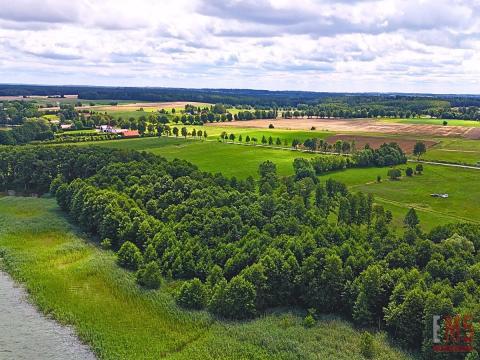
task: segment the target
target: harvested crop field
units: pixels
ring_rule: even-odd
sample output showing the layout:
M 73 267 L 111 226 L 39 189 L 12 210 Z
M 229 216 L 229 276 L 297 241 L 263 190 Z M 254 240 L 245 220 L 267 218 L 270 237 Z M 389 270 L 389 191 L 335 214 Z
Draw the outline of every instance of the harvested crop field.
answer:
M 268 128 L 269 124 L 273 124 L 276 128 L 302 130 L 310 130 L 313 126 L 318 131 L 326 130 L 330 131 L 379 133 L 390 134 L 421 135 L 439 137 L 461 137 L 471 139 L 480 139 L 480 128 L 461 126 L 450 126 L 436 125 L 414 124 L 388 123 L 379 121 L 375 119 L 339 119 L 307 118 L 285 119 L 277 118 L 279 119 L 269 119 L 226 122 L 222 126 L 261 128 Z
M 180 108 L 184 108 L 188 104 L 201 107 L 210 105 L 211 104 L 196 102 L 188 102 L 180 101 L 178 102 L 140 102 L 132 103 L 120 104 L 113 106 L 95 106 L 99 110 L 119 111 L 132 110 L 137 110 L 141 108 L 146 109 L 155 109 L 155 110 L 159 109 Z
M 355 141 L 356 147 L 358 149 L 363 148 L 367 143 L 373 149 L 379 148 L 382 144 L 387 143 L 394 142 L 398 144 L 402 149 L 405 153 L 410 154 L 413 152 L 413 148 L 417 140 L 411 139 L 392 138 L 382 137 L 365 136 L 347 135 L 343 135 L 341 134 L 328 137 L 326 141 L 331 144 L 335 143 L 338 140 L 350 142 Z M 422 140 L 428 148 L 430 148 L 438 143 L 434 141 L 426 141 Z

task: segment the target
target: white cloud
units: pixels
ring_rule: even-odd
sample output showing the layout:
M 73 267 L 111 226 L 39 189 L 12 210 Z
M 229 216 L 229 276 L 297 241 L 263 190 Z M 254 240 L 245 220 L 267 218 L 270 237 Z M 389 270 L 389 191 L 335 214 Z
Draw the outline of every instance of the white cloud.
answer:
M 37 83 L 199 87 L 236 87 L 330 91 L 407 91 L 480 93 L 479 81 L 471 81 L 480 77 L 480 0 L 336 0 L 242 0 L 81 0 L 68 2 L 63 0 L 0 0 L 0 81 Z

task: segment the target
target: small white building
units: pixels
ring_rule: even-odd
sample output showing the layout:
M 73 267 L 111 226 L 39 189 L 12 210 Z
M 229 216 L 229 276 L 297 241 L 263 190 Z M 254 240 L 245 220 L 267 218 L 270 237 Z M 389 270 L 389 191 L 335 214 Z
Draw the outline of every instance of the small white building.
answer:
M 128 130 L 129 129 L 121 129 L 115 128 L 109 125 L 101 125 L 99 128 L 100 131 L 106 133 L 112 133 L 117 134 L 122 133 Z

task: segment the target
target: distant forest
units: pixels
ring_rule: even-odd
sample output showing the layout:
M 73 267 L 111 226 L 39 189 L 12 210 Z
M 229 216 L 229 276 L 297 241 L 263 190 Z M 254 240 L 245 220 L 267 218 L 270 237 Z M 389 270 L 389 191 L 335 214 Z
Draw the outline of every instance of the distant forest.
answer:
M 105 99 L 154 101 L 192 101 L 231 104 L 229 105 L 244 104 L 270 106 L 297 106 L 301 104 L 316 105 L 332 99 L 342 100 L 352 104 L 378 102 L 386 102 L 412 100 L 420 100 L 424 102 L 431 100 L 443 100 L 448 102 L 451 107 L 460 107 L 475 106 L 480 107 L 480 95 L 448 95 L 369 93 L 339 93 L 296 91 L 277 91 L 242 89 L 206 89 L 131 87 L 70 86 L 19 85 L 8 84 L 4 85 L 0 84 L 0 96 L 28 96 L 37 95 L 41 96 L 56 95 L 78 94 L 79 98 L 96 100 Z

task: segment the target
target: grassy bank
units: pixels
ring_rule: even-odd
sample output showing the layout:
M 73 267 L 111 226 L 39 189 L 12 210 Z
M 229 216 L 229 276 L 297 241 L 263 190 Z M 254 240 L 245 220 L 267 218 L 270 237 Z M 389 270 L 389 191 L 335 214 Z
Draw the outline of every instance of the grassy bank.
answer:
M 53 199 L 40 199 L 5 197 L 0 199 L 0 253 L 4 257 L 3 266 L 18 281 L 22 282 L 30 293 L 32 301 L 44 312 L 50 314 L 61 322 L 73 325 L 80 338 L 89 344 L 100 358 L 111 359 L 290 359 L 363 359 L 360 353 L 361 332 L 353 328 L 346 322 L 333 318 L 326 318 L 320 321 L 312 328 L 305 328 L 302 324 L 302 317 L 295 311 L 278 311 L 249 322 L 229 323 L 212 319 L 207 313 L 181 311 L 173 302 L 171 294 L 176 283 L 164 283 L 158 291 L 143 291 L 136 286 L 131 275 L 117 267 L 112 254 L 100 250 L 87 242 L 85 236 L 77 232 L 59 210 Z M 392 348 L 382 334 L 375 334 L 376 359 L 410 359 L 413 358 Z

